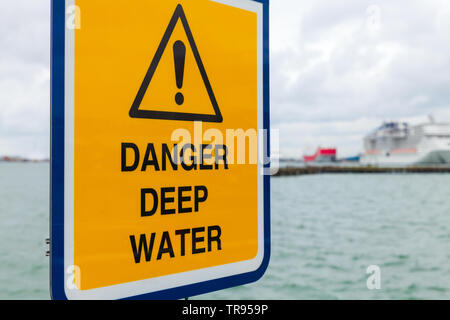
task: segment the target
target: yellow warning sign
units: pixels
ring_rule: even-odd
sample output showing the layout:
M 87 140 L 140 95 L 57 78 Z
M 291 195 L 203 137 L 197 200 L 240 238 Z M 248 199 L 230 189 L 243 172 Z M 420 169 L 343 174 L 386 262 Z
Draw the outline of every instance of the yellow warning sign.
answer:
M 262 35 L 263 4 L 259 1 L 155 0 L 106 1 L 76 0 L 81 13 L 81 28 L 73 31 L 73 86 L 73 123 L 73 198 L 68 230 L 70 242 L 69 263 L 76 266 L 75 285 L 80 298 L 84 291 L 97 297 L 106 292 L 114 297 L 125 291 L 130 296 L 208 281 L 254 271 L 261 265 L 264 254 L 264 194 L 261 166 L 256 159 L 261 144 L 257 132 L 262 126 L 263 40 Z M 109 291 L 104 288 L 118 288 Z

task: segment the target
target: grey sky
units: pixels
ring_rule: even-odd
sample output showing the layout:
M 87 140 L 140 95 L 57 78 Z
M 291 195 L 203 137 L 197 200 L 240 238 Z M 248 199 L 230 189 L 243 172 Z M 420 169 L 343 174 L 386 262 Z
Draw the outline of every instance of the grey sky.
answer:
M 282 155 L 299 157 L 305 152 L 311 152 L 318 146 L 336 146 L 341 155 L 360 153 L 362 137 L 384 120 L 395 119 L 417 122 L 425 121 L 428 114 L 433 114 L 438 121 L 450 121 L 450 0 L 405 0 L 401 1 L 335 0 L 300 1 L 296 0 L 271 0 L 271 89 L 272 127 L 280 129 L 280 151 Z M 50 0 L 15 0 L 0 2 L 0 153 L 42 158 L 49 156 L 49 94 Z
M 272 1 L 273 7 L 271 36 L 272 44 L 272 126 L 280 128 L 280 148 L 283 155 L 301 156 L 303 152 L 313 152 L 317 146 L 336 146 L 341 155 L 357 154 L 362 148 L 362 137 L 384 120 L 395 119 L 417 122 L 426 121 L 427 115 L 432 114 L 439 121 L 450 121 L 450 2 L 439 0 L 377 1 L 329 0 L 299 1 Z

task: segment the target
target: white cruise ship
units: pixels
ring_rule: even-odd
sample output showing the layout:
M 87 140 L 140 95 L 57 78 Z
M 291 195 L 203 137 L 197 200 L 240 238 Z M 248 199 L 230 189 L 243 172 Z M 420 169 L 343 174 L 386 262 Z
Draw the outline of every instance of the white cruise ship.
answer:
M 440 123 L 435 123 L 431 117 L 430 122 L 412 126 L 404 122 L 386 122 L 364 138 L 364 145 L 365 151 L 361 157 L 361 163 L 365 164 L 380 165 L 441 165 L 450 164 L 450 124 Z

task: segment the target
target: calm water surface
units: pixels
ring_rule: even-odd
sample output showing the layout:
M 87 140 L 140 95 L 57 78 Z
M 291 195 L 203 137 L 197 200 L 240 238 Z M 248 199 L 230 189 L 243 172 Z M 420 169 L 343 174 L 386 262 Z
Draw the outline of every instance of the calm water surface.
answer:
M 272 253 L 270 266 L 265 276 L 257 283 L 200 296 L 197 298 L 218 299 L 450 299 L 450 175 L 393 175 L 321 175 L 272 178 Z M 0 299 L 49 299 L 48 259 L 45 255 L 44 239 L 48 237 L 49 207 L 49 165 L 45 164 L 0 163 Z M 366 270 L 369 265 L 378 265 L 381 269 L 381 290 L 368 290 L 366 286 L 367 275 Z

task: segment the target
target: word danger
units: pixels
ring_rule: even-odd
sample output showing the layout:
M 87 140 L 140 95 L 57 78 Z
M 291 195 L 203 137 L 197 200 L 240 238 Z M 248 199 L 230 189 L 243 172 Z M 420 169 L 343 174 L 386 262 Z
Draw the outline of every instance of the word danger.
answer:
M 156 260 L 160 260 L 166 255 L 173 259 L 177 256 L 185 256 L 187 251 L 187 247 L 189 247 L 189 252 L 191 255 L 205 253 L 206 251 L 211 252 L 214 248 L 219 251 L 222 249 L 221 244 L 221 230 L 220 226 L 210 226 L 208 227 L 201 227 L 189 229 L 184 229 L 176 230 L 172 233 L 165 231 L 160 235 L 153 233 L 147 236 L 146 234 L 141 234 L 138 239 L 133 235 L 130 236 L 130 240 L 135 263 L 140 263 L 143 255 L 146 262 L 150 262 L 153 256 Z M 179 246 L 179 252 L 175 252 L 173 242 L 178 240 Z M 157 252 L 154 254 L 154 248 L 157 248 Z
M 186 171 L 199 170 L 218 170 L 222 164 L 224 169 L 228 170 L 228 161 L 227 163 L 228 150 L 225 145 L 202 144 L 196 148 L 193 144 L 186 144 L 181 147 L 176 144 L 171 148 L 166 144 L 161 145 L 157 152 L 153 143 L 148 143 L 144 153 L 135 143 L 121 143 L 121 172 L 146 171 L 152 169 L 155 171 L 165 171 L 169 169 L 176 171 L 180 168 Z M 141 161 L 141 154 L 144 155 Z

